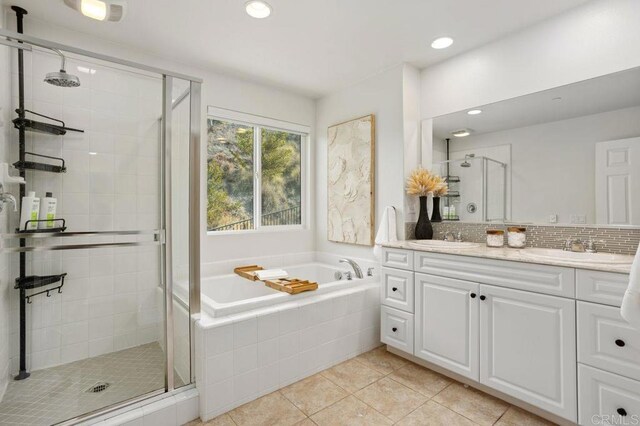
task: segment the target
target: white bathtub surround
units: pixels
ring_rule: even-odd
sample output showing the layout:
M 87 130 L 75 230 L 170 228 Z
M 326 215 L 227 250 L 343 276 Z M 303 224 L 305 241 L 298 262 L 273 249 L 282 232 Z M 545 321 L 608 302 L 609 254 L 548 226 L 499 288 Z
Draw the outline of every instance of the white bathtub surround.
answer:
M 639 247 L 632 264 L 629 279 L 629 284 L 622 301 L 621 310 L 621 314 L 624 319 L 636 329 L 640 331 L 640 247 Z
M 196 368 L 197 386 L 200 393 L 200 417 L 206 421 L 245 403 L 376 347 L 380 344 L 379 313 L 379 285 L 374 278 L 353 281 L 356 285 L 324 294 L 314 294 L 310 297 L 302 298 L 287 295 L 291 301 L 272 306 L 222 318 L 212 318 L 205 314 L 196 324 L 196 346 L 203 349 L 196 352 Z

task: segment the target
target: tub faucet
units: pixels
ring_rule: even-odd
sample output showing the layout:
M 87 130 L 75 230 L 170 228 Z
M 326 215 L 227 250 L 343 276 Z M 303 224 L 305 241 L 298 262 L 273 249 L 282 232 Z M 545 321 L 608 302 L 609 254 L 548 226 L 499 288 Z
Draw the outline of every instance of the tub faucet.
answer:
M 359 265 L 354 261 L 350 259 L 344 258 L 339 260 L 339 263 L 347 263 L 352 267 L 357 278 L 363 278 L 363 273 Z

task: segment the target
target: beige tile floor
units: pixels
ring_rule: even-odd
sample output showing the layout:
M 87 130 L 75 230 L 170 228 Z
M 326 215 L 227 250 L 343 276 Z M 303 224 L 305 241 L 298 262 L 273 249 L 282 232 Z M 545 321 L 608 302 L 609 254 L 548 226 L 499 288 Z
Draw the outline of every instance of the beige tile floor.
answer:
M 237 408 L 206 423 L 197 420 L 187 425 L 192 426 L 205 424 L 210 426 L 287 425 L 351 426 L 368 425 L 433 426 L 438 425 L 454 426 L 479 425 L 514 426 L 534 426 L 553 425 L 547 421 L 514 406 L 387 352 L 385 347 L 380 347 Z

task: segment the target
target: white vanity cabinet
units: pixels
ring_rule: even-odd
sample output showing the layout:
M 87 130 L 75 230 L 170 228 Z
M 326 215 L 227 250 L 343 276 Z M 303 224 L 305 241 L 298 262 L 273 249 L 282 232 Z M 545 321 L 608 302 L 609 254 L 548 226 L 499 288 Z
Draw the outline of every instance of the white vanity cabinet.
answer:
M 478 332 L 479 284 L 466 281 L 416 273 L 415 278 L 415 297 L 416 301 L 415 312 L 416 323 L 415 332 L 415 347 L 414 354 L 418 357 L 477 381 L 479 377 L 479 336 Z
M 383 257 L 382 312 L 382 341 L 395 348 L 574 423 L 591 424 L 586 415 L 619 416 L 617 409 L 640 420 L 640 336 L 620 318 L 618 309 L 628 276 L 624 274 L 467 256 L 415 251 L 412 259 L 407 249 L 385 248 Z
M 495 389 L 567 419 L 575 420 L 577 403 L 576 380 L 575 301 L 570 299 L 486 285 L 480 285 L 480 292 L 480 383 Z

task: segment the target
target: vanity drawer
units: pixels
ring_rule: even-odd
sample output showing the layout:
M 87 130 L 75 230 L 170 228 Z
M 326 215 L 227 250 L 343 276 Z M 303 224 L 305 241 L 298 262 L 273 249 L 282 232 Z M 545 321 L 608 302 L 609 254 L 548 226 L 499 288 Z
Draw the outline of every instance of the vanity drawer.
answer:
M 629 281 L 629 275 L 625 274 L 590 270 L 578 269 L 576 272 L 576 299 L 616 306 L 620 306 Z
M 575 270 L 571 268 L 511 261 L 498 260 L 460 255 L 450 255 L 437 253 L 415 252 L 415 271 L 433 275 L 459 279 L 483 284 L 487 284 L 572 298 L 575 296 Z
M 640 411 L 640 382 L 580 364 L 578 364 L 578 392 L 579 400 L 578 405 L 580 425 L 589 425 L 598 424 L 594 421 L 604 420 L 604 416 L 608 416 L 608 422 L 602 421 L 599 424 L 609 424 L 613 425 L 632 424 L 634 417 L 637 421 Z M 626 414 L 623 418 L 620 413 Z
M 382 267 L 381 303 L 382 304 L 412 313 L 414 312 L 414 272 Z
M 381 306 L 381 341 L 386 344 L 411 354 L 413 354 L 414 340 L 414 316 L 406 312 L 384 306 Z
M 413 252 L 410 250 L 399 249 L 393 248 L 383 248 L 382 255 L 382 266 L 407 270 L 413 271 L 414 261 Z
M 640 380 L 640 334 L 627 323 L 621 316 L 618 308 L 583 302 L 577 302 L 578 336 L 578 361 L 582 363 L 638 380 Z

